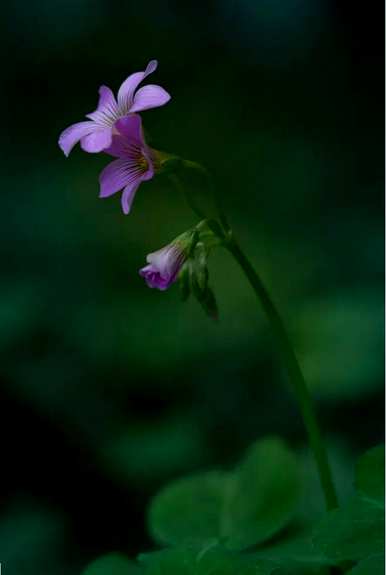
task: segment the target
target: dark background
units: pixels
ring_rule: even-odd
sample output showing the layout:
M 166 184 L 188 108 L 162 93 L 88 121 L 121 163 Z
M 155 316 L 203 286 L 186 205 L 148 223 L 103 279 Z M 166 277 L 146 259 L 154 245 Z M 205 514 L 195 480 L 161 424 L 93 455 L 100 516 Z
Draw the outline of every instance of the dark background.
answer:
M 169 479 L 194 470 L 234 463 L 253 440 L 273 433 L 282 436 L 297 452 L 310 484 L 305 506 L 318 512 L 322 502 L 298 412 L 277 357 L 266 319 L 236 265 L 221 250 L 211 258 L 211 278 L 220 307 L 220 322 L 212 324 L 193 300 L 182 305 L 176 286 L 164 293 L 148 290 L 137 273 L 148 253 L 164 245 L 195 222 L 194 216 L 164 177 L 142 186 L 130 215 L 122 215 L 118 197 L 98 200 L 98 173 L 109 160 L 102 155 L 87 155 L 78 148 L 66 160 L 57 145 L 58 133 L 96 107 L 98 86 L 107 83 L 115 92 L 128 74 L 144 68 L 150 58 L 159 59 L 159 69 L 148 81 L 163 85 L 173 96 L 168 106 L 142 115 L 154 146 L 203 163 L 213 172 L 235 232 L 264 279 L 284 317 L 320 413 L 341 498 L 349 496 L 354 459 L 359 453 L 383 439 L 383 415 L 384 13 L 383 1 L 375 1 L 366 5 L 332 0 L 223 0 L 203 2 L 123 2 L 107 0 L 32 0 L 5 5 L 2 129 L 1 285 L 0 292 L 1 406 L 0 418 L 1 458 L 0 560 L 6 575 L 78 573 L 88 560 L 105 551 L 122 550 L 133 556 L 151 546 L 145 526 L 148 500 Z

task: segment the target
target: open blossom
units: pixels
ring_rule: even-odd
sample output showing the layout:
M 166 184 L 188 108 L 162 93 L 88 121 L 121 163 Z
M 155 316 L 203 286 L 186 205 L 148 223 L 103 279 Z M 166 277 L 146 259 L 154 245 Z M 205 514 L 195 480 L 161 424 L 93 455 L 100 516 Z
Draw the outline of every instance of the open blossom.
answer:
M 117 127 L 119 134 L 113 136 L 111 145 L 104 151 L 117 158 L 105 167 L 99 176 L 100 188 L 100 197 L 105 198 L 123 190 L 121 201 L 123 212 L 128 215 L 136 192 L 141 182 L 151 179 L 154 175 L 157 162 L 157 152 L 148 147 L 144 139 L 140 115 L 133 114 L 117 121 Z
M 155 288 L 163 291 L 170 287 L 176 280 L 181 269 L 187 257 L 187 250 L 182 241 L 175 240 L 174 242 L 159 250 L 148 255 L 146 260 L 148 264 L 138 272 L 145 280 L 147 284 L 150 288 Z
M 89 120 L 72 125 L 61 133 L 59 140 L 59 146 L 67 157 L 75 144 L 79 142 L 84 151 L 92 153 L 100 152 L 111 145 L 112 137 L 115 132 L 115 125 L 118 120 L 130 114 L 161 106 L 167 103 L 170 99 L 170 95 L 161 87 L 157 85 L 146 85 L 137 90 L 138 85 L 150 74 L 156 70 L 158 64 L 156 60 L 151 60 L 143 72 L 137 72 L 131 75 L 124 81 L 119 89 L 116 100 L 113 93 L 107 86 L 101 86 L 99 90 L 100 97 L 97 109 L 86 116 Z

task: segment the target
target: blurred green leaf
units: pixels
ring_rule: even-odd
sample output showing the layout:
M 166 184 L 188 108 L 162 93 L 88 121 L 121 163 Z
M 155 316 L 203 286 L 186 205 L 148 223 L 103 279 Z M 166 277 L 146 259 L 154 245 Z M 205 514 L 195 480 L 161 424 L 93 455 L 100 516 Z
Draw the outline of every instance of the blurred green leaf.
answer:
M 285 526 L 292 517 L 300 492 L 296 458 L 286 447 L 281 440 L 270 438 L 255 443 L 248 451 L 241 463 L 236 475 L 235 488 L 228 499 L 228 526 L 229 546 L 234 549 L 241 549 L 264 541 Z
M 4 570 L 10 573 L 32 575 L 43 573 L 54 573 L 60 575 L 68 573 L 66 569 L 64 542 L 66 538 L 68 526 L 65 515 L 37 504 L 31 500 L 20 497 L 8 506 L 2 506 L 2 514 L 0 518 L 0 562 Z
M 320 522 L 314 532 L 314 544 L 318 550 L 337 563 L 348 560 L 360 560 L 374 554 L 382 553 L 384 548 L 384 511 L 372 502 L 356 496 L 345 506 L 329 512 Z
M 324 566 L 319 566 L 301 565 L 294 563 L 288 562 L 288 564 L 284 566 L 280 566 L 274 571 L 274 575 L 330 575 L 328 569 Z
M 210 544 L 202 549 L 180 548 L 169 549 L 141 555 L 138 560 L 146 566 L 145 571 L 146 575 L 263 575 L 270 575 L 275 569 L 275 564 L 252 556 L 245 556 L 230 552 L 214 544 Z
M 140 563 L 144 565 L 146 575 L 194 575 L 195 571 L 195 561 L 197 553 L 189 550 L 175 548 L 171 550 L 159 551 L 150 553 L 142 554 L 138 558 Z
M 252 446 L 239 466 L 234 473 L 210 472 L 177 480 L 164 488 L 153 500 L 149 512 L 149 523 L 151 533 L 156 540 L 166 543 L 177 544 L 194 541 L 204 543 L 213 539 L 223 539 L 228 548 L 236 550 L 244 549 L 266 540 L 286 525 L 292 516 L 298 499 L 299 483 L 295 459 L 279 439 L 267 439 L 258 442 Z
M 300 464 L 300 471 L 302 479 L 302 488 L 301 499 L 296 517 L 302 525 L 311 527 L 317 523 L 325 514 L 325 502 L 314 457 L 311 450 L 308 446 L 297 453 L 297 458 Z M 356 458 L 347 445 L 343 442 L 338 441 L 336 437 L 327 439 L 326 445 L 335 485 L 338 495 L 338 499 L 342 504 L 350 500 L 356 494 L 353 482 L 353 470 L 356 462 Z
M 202 432 L 187 415 L 184 419 L 172 417 L 150 423 L 139 425 L 133 424 L 121 430 L 112 438 L 105 442 L 100 452 L 100 456 L 106 468 L 121 478 L 125 481 L 151 481 L 155 478 L 168 478 L 174 473 L 178 472 L 206 459 L 206 447 Z
M 357 490 L 367 497 L 384 506 L 385 490 L 385 457 L 384 444 L 373 448 L 368 451 L 359 459 L 356 470 L 356 486 Z
M 288 565 L 295 562 L 298 567 L 302 564 L 307 566 L 328 564 L 331 562 L 313 545 L 311 529 L 310 532 L 304 531 L 299 533 L 293 534 L 285 532 L 279 540 L 275 539 L 273 542 L 269 542 L 263 547 L 256 550 L 255 555 L 259 557 L 278 562 L 283 565 Z
M 93 561 L 86 567 L 82 573 L 82 575 L 139 575 L 142 573 L 142 569 L 137 564 L 130 560 L 125 555 L 118 553 L 111 553 L 100 557 Z
M 383 554 L 378 554 L 380 555 L 375 555 L 361 561 L 354 568 L 347 572 L 347 575 L 384 575 L 385 571 L 385 559 Z
M 307 381 L 318 394 L 330 398 L 338 398 L 353 397 L 371 393 L 380 386 L 383 379 L 382 372 L 382 362 L 378 359 L 383 356 L 384 342 L 383 314 L 379 312 L 383 307 L 383 294 L 364 291 L 349 298 L 344 292 L 328 299 L 306 301 L 297 316 L 296 322 L 298 333 L 298 345 L 302 352 L 302 363 Z M 347 361 L 347 358 L 355 358 L 355 361 Z
M 222 536 L 224 527 L 224 505 L 226 494 L 233 479 L 231 474 L 213 471 L 182 478 L 175 481 L 166 486 L 152 501 L 149 512 L 149 521 L 150 531 L 155 540 L 165 543 L 177 544 L 189 542 L 200 542 L 205 543 Z

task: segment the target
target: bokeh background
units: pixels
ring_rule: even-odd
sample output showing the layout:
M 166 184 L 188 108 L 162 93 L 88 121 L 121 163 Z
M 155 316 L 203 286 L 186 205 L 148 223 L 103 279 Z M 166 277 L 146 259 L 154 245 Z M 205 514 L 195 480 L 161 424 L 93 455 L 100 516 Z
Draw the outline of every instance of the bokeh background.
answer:
M 264 279 L 284 317 L 320 413 L 341 498 L 349 497 L 355 456 L 383 439 L 384 111 L 384 3 L 377 0 L 367 5 L 331 0 L 211 0 L 205 1 L 32 0 L 9 2 L 3 7 L 6 46 L 3 53 L 2 170 L 0 325 L 1 375 L 0 410 L 1 464 L 0 557 L 5 575 L 74 574 L 99 553 L 118 549 L 133 556 L 151 546 L 146 529 L 146 510 L 150 497 L 170 479 L 194 470 L 231 465 L 254 439 L 276 433 L 296 450 L 309 482 L 305 505 L 309 513 L 321 510 L 321 498 L 299 415 L 277 356 L 266 319 L 236 264 L 220 251 L 210 260 L 211 278 L 220 310 L 220 322 L 211 322 L 194 301 L 182 304 L 176 285 L 165 294 L 147 289 L 137 272 L 148 253 L 164 245 L 195 222 L 193 214 L 164 177 L 140 187 L 131 216 L 122 216 L 118 197 L 98 200 L 98 174 L 109 157 L 87 155 L 77 148 L 66 160 L 56 144 L 60 131 L 96 108 L 98 86 L 105 83 L 116 90 L 129 73 L 143 69 L 150 58 L 158 58 L 160 66 L 150 81 L 164 86 L 173 96 L 166 108 L 145 112 L 144 120 L 153 145 L 205 164 L 213 173 L 236 234 Z

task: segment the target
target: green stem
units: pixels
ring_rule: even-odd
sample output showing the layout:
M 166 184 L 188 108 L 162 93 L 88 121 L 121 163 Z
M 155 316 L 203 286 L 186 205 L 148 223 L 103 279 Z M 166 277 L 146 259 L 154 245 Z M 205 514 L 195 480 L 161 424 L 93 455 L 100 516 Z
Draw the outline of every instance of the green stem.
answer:
M 338 507 L 337 497 L 326 450 L 311 397 L 297 359 L 283 323 L 262 281 L 234 238 L 223 209 L 215 190 L 209 172 L 199 164 L 191 161 L 182 160 L 184 167 L 196 170 L 206 175 L 211 186 L 211 190 L 219 215 L 221 225 L 214 226 L 214 220 L 208 221 L 208 225 L 234 257 L 244 272 L 261 303 L 270 322 L 272 329 L 276 338 L 281 356 L 297 399 L 303 420 L 308 436 L 310 445 L 314 455 L 327 510 Z M 184 191 L 186 199 L 193 210 L 200 218 L 205 218 L 205 214 L 194 204 L 191 195 Z M 173 178 L 178 188 L 183 188 L 180 184 L 178 178 Z
M 307 431 L 311 448 L 315 458 L 327 509 L 332 509 L 338 506 L 338 503 L 326 450 L 317 419 L 312 400 L 295 354 L 282 321 L 264 285 L 252 265 L 232 236 L 224 245 L 234 257 L 244 272 L 259 299 L 270 322 L 272 329 L 277 340 L 282 359 L 287 369 L 288 375 L 297 398 L 305 427 Z
M 216 219 L 211 218 L 207 216 L 203 210 L 199 207 L 194 198 L 194 194 L 191 194 L 185 190 L 187 189 L 181 184 L 179 177 L 175 174 L 171 174 L 169 177 L 175 186 L 178 192 L 182 194 L 185 198 L 189 206 L 198 218 L 204 222 L 217 238 L 219 238 L 221 242 L 226 239 L 226 233 L 224 232 L 222 227 Z
M 199 219 L 204 220 L 206 219 L 206 215 L 194 201 L 193 195 L 188 193 L 183 185 L 182 185 L 178 176 L 174 174 L 168 176 L 175 186 L 178 192 L 182 194 L 185 198 L 189 206 Z
M 215 204 L 222 227 L 227 231 L 230 231 L 230 226 L 228 222 L 227 217 L 223 208 L 221 199 L 218 194 L 214 185 L 212 177 L 209 171 L 199 163 L 188 160 L 182 160 L 182 164 L 185 168 L 194 170 L 204 175 L 209 183 L 210 192 Z

